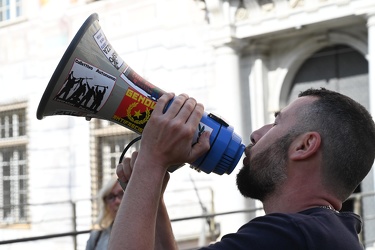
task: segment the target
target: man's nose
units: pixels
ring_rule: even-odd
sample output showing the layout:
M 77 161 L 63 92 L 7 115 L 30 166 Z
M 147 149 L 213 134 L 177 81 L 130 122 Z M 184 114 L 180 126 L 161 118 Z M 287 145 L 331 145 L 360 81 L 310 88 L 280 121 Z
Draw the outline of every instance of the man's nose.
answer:
M 268 124 L 266 125 L 265 125 L 259 129 L 254 131 L 251 135 L 250 138 L 252 144 L 256 144 L 271 128 L 272 126 L 272 124 Z

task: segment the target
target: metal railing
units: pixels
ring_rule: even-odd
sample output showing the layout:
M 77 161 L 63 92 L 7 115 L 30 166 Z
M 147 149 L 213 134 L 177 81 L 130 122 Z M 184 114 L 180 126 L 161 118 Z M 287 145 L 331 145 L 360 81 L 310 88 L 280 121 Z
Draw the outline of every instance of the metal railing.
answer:
M 31 241 L 45 240 L 48 239 L 64 237 L 72 237 L 73 241 L 74 249 L 77 249 L 77 235 L 87 234 L 91 232 L 91 230 L 77 230 L 77 223 L 76 202 L 69 201 L 72 207 L 72 217 L 66 219 L 70 219 L 73 226 L 73 231 L 68 232 L 51 234 L 36 236 L 19 238 L 4 240 L 0 240 L 0 245 L 9 244 L 14 244 Z M 225 216 L 233 214 L 237 214 L 254 213 L 262 209 L 261 207 L 259 208 L 255 208 L 217 213 L 207 213 L 202 215 L 190 216 L 170 219 L 172 223 L 174 223 L 182 221 L 186 221 L 200 219 L 204 219 L 208 221 L 217 217 L 221 216 Z M 374 209 L 374 213 L 363 218 L 362 207 L 363 199 L 369 197 L 375 197 L 375 192 L 369 192 L 367 193 L 357 193 L 352 195 L 348 200 L 353 200 L 354 212 L 362 217 L 365 222 L 374 221 L 375 219 L 375 206 Z M 375 238 L 373 239 L 366 239 L 363 243 L 363 233 L 358 236 L 365 246 L 374 246 L 375 242 Z M 49 205 L 56 204 L 60 204 L 64 202 L 60 202 L 58 203 L 48 203 Z M 3 224 L 0 229 L 7 229 Z M 32 206 L 33 204 L 25 204 L 28 206 Z M 44 204 L 34 204 L 39 206 Z M 4 208 L 0 207 L 0 211 Z M 37 222 L 31 222 L 34 223 L 39 223 Z
M 89 234 L 92 230 L 83 230 L 79 231 L 76 231 L 61 233 L 43 235 L 39 236 L 20 238 L 5 240 L 0 241 L 0 245 L 11 244 L 21 243 L 25 242 L 50 239 L 64 237 L 73 237 L 74 246 L 73 249 L 77 250 L 77 236 L 83 234 Z M 219 216 L 222 216 L 234 214 L 253 213 L 257 211 L 262 210 L 262 208 L 254 208 L 250 209 L 240 210 L 209 214 L 192 216 L 170 219 L 172 223 L 184 221 L 202 219 L 213 222 L 212 218 L 213 219 Z M 190 250 L 186 248 L 185 248 L 185 250 Z

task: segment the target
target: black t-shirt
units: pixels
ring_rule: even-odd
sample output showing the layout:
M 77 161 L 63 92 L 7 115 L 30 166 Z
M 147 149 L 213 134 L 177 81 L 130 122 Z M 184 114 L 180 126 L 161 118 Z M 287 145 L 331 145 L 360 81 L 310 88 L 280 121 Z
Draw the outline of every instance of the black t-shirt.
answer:
M 355 250 L 359 249 L 363 250 L 363 247 L 358 238 L 358 234 L 361 230 L 362 223 L 360 217 L 354 213 L 348 212 L 339 213 L 325 208 L 313 208 L 297 213 L 286 214 L 282 213 L 274 213 L 258 217 L 250 221 L 241 227 L 238 232 L 226 235 L 218 242 L 207 247 L 201 248 L 203 250 L 235 250 L 239 249 L 280 250 L 326 250 L 331 250 L 335 249 L 346 250 Z

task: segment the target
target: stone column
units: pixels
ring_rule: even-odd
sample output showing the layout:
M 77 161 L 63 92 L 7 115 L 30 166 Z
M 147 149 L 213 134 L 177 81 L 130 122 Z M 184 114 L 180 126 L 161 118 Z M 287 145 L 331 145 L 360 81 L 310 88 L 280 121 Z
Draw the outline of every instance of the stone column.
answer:
M 375 119 L 375 13 L 373 13 L 368 16 L 367 24 L 368 28 L 368 53 L 367 57 L 369 65 L 369 110 Z M 365 193 L 373 191 L 375 188 L 375 173 L 373 167 L 370 172 L 365 179 L 361 182 L 361 191 Z M 373 209 L 375 205 L 375 201 L 373 196 L 362 199 L 361 205 L 363 213 L 361 218 L 365 218 L 373 215 Z M 364 220 L 364 226 L 363 235 L 359 235 L 363 239 L 373 239 L 375 236 L 375 221 L 371 220 Z M 369 247 L 368 245 L 364 247 Z M 360 212 L 360 210 L 356 212 Z
M 240 84 L 241 86 L 240 77 L 240 65 L 239 56 L 237 52 L 237 48 L 234 46 L 222 45 L 224 46 L 217 47 L 215 51 L 215 88 L 213 97 L 217 114 L 223 117 L 229 124 L 233 126 L 237 134 L 242 134 L 241 123 L 241 97 Z
M 249 136 L 243 134 L 242 123 L 241 87 L 240 74 L 240 58 L 238 48 L 231 43 L 230 45 L 226 44 L 215 46 L 215 75 L 214 84 L 210 93 L 214 110 L 215 113 L 223 118 L 234 128 L 234 132 L 241 136 L 243 141 L 245 136 Z M 215 193 L 215 207 L 220 211 L 230 211 L 235 207 L 239 209 L 245 209 L 245 205 L 243 197 L 240 195 L 235 184 L 236 182 L 235 178 L 238 171 L 242 166 L 242 161 L 240 160 L 236 167 L 230 175 L 225 175 L 215 179 L 214 187 Z M 238 214 L 228 217 L 217 218 L 221 226 L 223 235 L 238 230 L 233 224 L 233 220 L 238 221 L 247 221 L 246 214 Z M 227 202 L 229 198 L 231 202 Z
M 261 45 L 257 45 L 250 48 L 251 58 L 251 69 L 249 77 L 249 82 L 251 117 L 251 125 L 253 131 L 263 126 L 267 121 L 268 123 L 267 116 L 268 91 L 268 69 L 266 63 L 266 56 L 267 46 Z
M 367 58 L 369 63 L 369 83 L 370 103 L 369 108 L 371 113 L 374 118 L 375 116 L 375 14 L 373 14 L 368 16 L 367 27 L 368 25 L 368 54 Z

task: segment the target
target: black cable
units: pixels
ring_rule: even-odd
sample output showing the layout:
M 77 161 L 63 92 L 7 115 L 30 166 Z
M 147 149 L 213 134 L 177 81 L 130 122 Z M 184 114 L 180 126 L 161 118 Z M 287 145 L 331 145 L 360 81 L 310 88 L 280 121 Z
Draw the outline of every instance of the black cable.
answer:
M 136 142 L 141 139 L 141 136 L 140 136 L 138 137 L 137 137 L 130 142 L 124 149 L 121 155 L 119 160 L 119 164 L 121 164 L 126 153 L 129 148 Z

